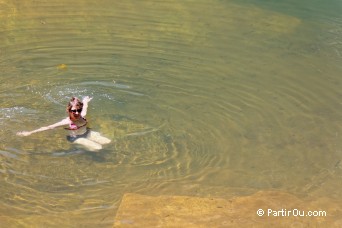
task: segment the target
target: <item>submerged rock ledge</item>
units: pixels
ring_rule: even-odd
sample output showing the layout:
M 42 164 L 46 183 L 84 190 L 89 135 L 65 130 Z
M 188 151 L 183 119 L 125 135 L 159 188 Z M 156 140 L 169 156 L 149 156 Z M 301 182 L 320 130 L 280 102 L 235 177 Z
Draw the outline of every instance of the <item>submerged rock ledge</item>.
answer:
M 183 196 L 149 196 L 130 193 L 126 193 L 123 198 L 115 218 L 114 227 L 342 227 L 341 210 L 341 202 L 337 202 L 328 198 L 321 198 L 313 200 L 302 200 L 288 193 L 275 191 L 261 191 L 252 195 L 237 197 L 231 199 L 213 198 L 206 198 Z M 327 216 L 307 216 L 308 211 L 325 211 Z M 259 209 L 263 210 L 265 214 L 261 216 L 256 215 Z M 274 210 L 268 216 L 268 209 Z M 306 216 L 302 216 L 304 212 Z

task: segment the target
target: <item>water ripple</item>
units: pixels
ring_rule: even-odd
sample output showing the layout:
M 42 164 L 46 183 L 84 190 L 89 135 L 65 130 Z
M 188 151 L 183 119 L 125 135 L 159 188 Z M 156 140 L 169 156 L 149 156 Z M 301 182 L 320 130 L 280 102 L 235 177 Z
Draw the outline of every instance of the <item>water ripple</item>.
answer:
M 178 194 L 211 194 L 210 189 L 230 189 L 236 195 L 241 193 L 241 189 L 258 190 L 266 188 L 301 189 L 305 186 L 311 186 L 310 178 L 322 169 L 334 164 L 340 150 L 341 68 L 337 62 L 341 59 L 340 18 L 334 10 L 331 16 L 313 4 L 307 10 L 289 2 L 239 3 L 224 1 L 213 2 L 199 1 L 194 8 L 194 1 L 169 1 L 157 2 L 130 1 L 110 2 L 96 3 L 88 1 L 26 1 L 19 4 L 12 1 L 0 1 L 0 58 L 1 77 L 0 94 L 0 163 L 3 211 L 9 211 L 7 215 L 15 218 L 33 214 L 57 220 L 62 216 L 91 224 L 102 216 L 104 211 L 112 215 L 124 192 L 134 192 Z M 65 106 L 71 96 L 94 96 L 89 108 L 89 126 L 113 140 L 98 154 L 65 142 L 65 129 L 42 132 L 25 138 L 14 136 L 17 131 L 34 129 L 65 118 Z

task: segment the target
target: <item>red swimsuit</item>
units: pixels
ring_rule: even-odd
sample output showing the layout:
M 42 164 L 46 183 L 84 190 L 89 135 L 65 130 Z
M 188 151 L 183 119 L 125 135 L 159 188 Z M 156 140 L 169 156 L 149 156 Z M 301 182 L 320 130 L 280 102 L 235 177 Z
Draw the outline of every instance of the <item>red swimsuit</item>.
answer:
M 81 128 L 82 127 L 86 126 L 87 124 L 87 120 L 83 117 L 81 118 L 86 121 L 85 122 L 83 125 L 79 126 L 78 126 L 73 122 L 71 121 L 69 125 L 69 128 L 65 128 L 68 130 L 77 130 Z

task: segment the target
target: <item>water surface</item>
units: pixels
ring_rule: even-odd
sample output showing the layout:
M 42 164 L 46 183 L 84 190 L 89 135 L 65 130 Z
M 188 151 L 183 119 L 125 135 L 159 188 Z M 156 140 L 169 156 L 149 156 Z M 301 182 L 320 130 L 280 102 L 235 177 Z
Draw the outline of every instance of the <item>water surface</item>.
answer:
M 233 1 L 103 1 L 96 3 L 92 1 L 18 1 L 0 0 L 0 167 L 1 177 L 0 212 L 8 227 L 22 225 L 57 226 L 61 225 L 91 227 L 95 225 L 111 227 L 123 193 L 132 192 L 153 195 L 183 195 L 228 198 L 271 189 L 284 191 L 303 197 L 327 197 L 332 200 L 341 198 L 341 190 L 342 128 L 341 62 L 342 58 L 342 2 L 335 0 L 327 4 L 322 1 Z M 65 129 L 42 132 L 26 137 L 17 137 L 14 133 L 24 130 L 31 130 L 57 122 L 66 116 L 65 107 L 71 96 L 93 96 L 88 113 L 91 128 L 110 138 L 113 142 L 97 154 L 67 142 Z

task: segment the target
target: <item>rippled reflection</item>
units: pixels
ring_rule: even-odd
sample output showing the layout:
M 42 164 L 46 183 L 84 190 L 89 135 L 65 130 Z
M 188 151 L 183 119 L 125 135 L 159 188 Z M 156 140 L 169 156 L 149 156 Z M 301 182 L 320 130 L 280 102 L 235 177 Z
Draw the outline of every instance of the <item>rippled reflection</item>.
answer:
M 341 7 L 336 0 L 331 8 L 304 1 L 300 3 L 288 0 L 281 3 L 258 1 L 102 1 L 98 3 L 87 1 L 29 1 L 21 2 L 0 0 L 0 166 L 1 180 L 0 210 L 6 225 L 42 225 L 52 226 L 81 224 L 86 226 L 101 225 L 110 227 L 123 193 L 133 192 L 157 195 L 165 194 L 228 197 L 253 193 L 259 190 L 276 189 L 306 196 L 321 196 L 339 200 L 341 169 L 341 53 Z M 65 141 L 66 131 L 61 129 L 39 133 L 23 138 L 15 136 L 16 131 L 35 129 L 58 121 L 66 116 L 65 106 L 70 96 L 93 96 L 88 113 L 91 127 L 114 141 L 99 153 L 93 153 Z

